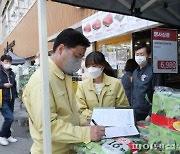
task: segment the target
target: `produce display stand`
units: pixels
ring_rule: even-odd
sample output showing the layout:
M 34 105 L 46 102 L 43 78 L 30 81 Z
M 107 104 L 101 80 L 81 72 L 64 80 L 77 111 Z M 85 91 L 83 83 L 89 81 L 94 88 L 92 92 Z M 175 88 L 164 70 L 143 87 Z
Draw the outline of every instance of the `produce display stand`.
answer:
M 138 130 L 139 128 L 140 136 L 138 137 L 122 137 L 110 139 L 104 139 L 98 142 L 91 142 L 87 144 L 83 143 L 79 143 L 75 145 L 75 151 L 79 154 L 120 154 L 136 154 L 134 153 L 142 154 L 140 153 L 145 154 L 149 149 L 148 140 L 149 122 L 141 121 L 137 123 Z

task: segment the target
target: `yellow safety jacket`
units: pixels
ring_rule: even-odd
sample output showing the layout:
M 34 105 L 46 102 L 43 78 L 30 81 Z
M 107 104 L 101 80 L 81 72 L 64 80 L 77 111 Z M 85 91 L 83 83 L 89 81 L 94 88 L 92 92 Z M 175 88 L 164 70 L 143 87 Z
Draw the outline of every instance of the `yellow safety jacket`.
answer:
M 72 87 L 72 80 L 70 76 L 65 76 L 59 69 L 49 57 L 49 80 L 50 92 L 49 90 L 50 98 L 50 115 L 51 125 L 52 147 L 52 154 L 70 154 L 72 153 L 71 149 L 73 149 L 72 143 L 82 142 L 86 143 L 90 142 L 90 127 L 80 127 L 86 120 L 79 115 L 77 111 L 77 107 Z M 23 101 L 29 114 L 30 133 L 33 140 L 33 144 L 31 150 L 31 154 L 43 154 L 43 145 L 42 110 L 42 103 L 40 81 L 40 70 L 37 70 L 32 76 L 29 81 L 25 88 L 23 95 Z
M 129 103 L 125 94 L 124 88 L 123 87 L 119 79 L 114 78 L 106 75 L 107 74 L 103 74 L 103 78 L 102 89 L 100 95 L 98 95 L 95 87 L 92 78 L 79 82 L 78 87 L 76 94 L 76 100 L 79 108 L 79 112 L 88 120 L 90 120 L 92 112 L 94 107 L 125 107 L 129 106 Z

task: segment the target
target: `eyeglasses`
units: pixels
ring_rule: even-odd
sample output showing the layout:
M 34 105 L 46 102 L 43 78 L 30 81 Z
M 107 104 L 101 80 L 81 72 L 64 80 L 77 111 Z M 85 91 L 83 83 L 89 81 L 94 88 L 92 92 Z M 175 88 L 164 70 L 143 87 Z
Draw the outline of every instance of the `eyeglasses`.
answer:
M 78 55 L 79 54 L 75 51 L 76 50 L 71 48 L 67 50 L 70 51 L 71 55 L 76 58 L 81 59 L 85 56 L 80 54 Z

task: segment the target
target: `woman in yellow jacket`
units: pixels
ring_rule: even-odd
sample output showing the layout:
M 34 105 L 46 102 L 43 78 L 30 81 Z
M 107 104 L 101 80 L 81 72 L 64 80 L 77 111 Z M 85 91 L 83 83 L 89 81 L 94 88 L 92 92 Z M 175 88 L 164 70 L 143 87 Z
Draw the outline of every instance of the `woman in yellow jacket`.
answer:
M 80 113 L 88 120 L 90 120 L 93 108 L 96 107 L 125 107 L 129 106 L 129 103 L 125 94 L 125 92 L 120 80 L 115 78 L 115 74 L 113 70 L 109 64 L 105 59 L 104 55 L 100 52 L 94 51 L 87 56 L 85 61 L 85 65 L 91 77 L 91 78 L 87 79 L 83 81 L 78 84 L 78 88 L 76 94 L 77 105 L 78 105 Z

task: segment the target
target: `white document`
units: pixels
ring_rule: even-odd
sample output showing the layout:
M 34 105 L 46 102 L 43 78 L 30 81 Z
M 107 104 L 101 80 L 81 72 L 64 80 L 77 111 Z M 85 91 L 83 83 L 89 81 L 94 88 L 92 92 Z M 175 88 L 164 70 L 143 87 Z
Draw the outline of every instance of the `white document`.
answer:
M 110 108 L 106 108 L 100 107 L 102 108 L 96 107 L 98 108 L 94 108 L 93 111 L 91 119 L 95 119 L 94 120 L 97 124 L 98 125 L 106 126 L 105 131 L 106 136 L 105 138 L 119 137 L 122 136 L 129 136 L 138 135 L 139 133 L 136 127 L 135 128 L 134 113 L 133 109 L 120 109 Z M 91 125 L 95 125 L 92 122 L 91 120 Z
M 102 108 L 96 107 L 98 108 L 94 108 L 93 111 L 91 118 L 92 119 L 94 119 L 98 125 L 109 126 L 128 126 L 132 125 L 131 126 L 135 125 L 134 118 L 134 116 L 133 109 L 120 109 L 110 108 L 106 108 L 100 107 Z M 91 124 L 92 125 L 93 125 L 92 121 Z
M 105 135 L 107 135 L 102 138 L 110 138 L 122 136 L 130 136 L 139 135 L 139 133 L 136 127 L 134 126 L 129 126 L 125 127 L 106 127 L 105 130 Z

